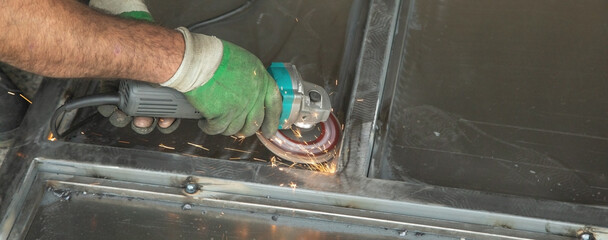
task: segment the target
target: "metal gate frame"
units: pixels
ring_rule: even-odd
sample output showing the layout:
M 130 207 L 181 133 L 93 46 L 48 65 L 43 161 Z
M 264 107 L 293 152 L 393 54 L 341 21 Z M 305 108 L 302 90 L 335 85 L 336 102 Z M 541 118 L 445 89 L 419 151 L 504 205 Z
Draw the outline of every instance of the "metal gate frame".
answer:
M 27 231 L 45 188 L 51 186 L 168 202 L 205 204 L 216 207 L 218 203 L 236 209 L 253 209 L 260 212 L 292 211 L 302 219 L 331 221 L 391 229 L 398 236 L 399 230 L 417 231 L 442 236 L 482 239 L 565 239 L 578 237 L 583 233 L 593 233 L 597 239 L 608 238 L 608 208 L 604 206 L 593 206 L 504 195 L 475 191 L 368 178 L 376 115 L 392 51 L 401 47 L 399 40 L 406 33 L 396 31 L 407 22 L 407 12 L 412 1 L 384 0 L 372 0 L 370 7 L 345 128 L 338 168 L 336 174 L 277 167 L 247 162 L 238 162 L 157 152 L 49 140 L 48 120 L 57 106 L 69 95 L 77 91 L 86 92 L 88 87 L 80 81 L 46 79 L 35 99 L 44 99 L 33 104 L 21 127 L 21 133 L 7 159 L 0 169 L 0 217 L 0 239 L 21 239 Z M 190 195 L 184 189 L 189 183 L 197 185 L 202 191 Z M 365 102 L 355 101 L 364 97 Z

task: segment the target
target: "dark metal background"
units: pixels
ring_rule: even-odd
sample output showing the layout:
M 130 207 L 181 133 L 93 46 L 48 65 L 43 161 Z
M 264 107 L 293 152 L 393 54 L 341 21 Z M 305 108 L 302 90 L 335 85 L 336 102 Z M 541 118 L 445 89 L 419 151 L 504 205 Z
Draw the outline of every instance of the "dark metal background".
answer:
M 527 1 L 414 1 L 408 19 L 400 28 L 405 33 L 398 41 L 401 46 L 393 52 L 392 78 L 386 86 L 379 123 L 379 136 L 371 177 L 532 197 L 536 198 L 608 206 L 608 64 L 608 18 L 606 1 L 568 2 L 547 0 L 531 2 Z

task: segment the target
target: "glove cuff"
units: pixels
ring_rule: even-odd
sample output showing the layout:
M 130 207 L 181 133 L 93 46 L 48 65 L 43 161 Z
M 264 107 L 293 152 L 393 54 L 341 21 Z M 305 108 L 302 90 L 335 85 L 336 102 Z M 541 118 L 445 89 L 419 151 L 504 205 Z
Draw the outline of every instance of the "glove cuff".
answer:
M 106 11 L 110 14 L 117 15 L 128 12 L 144 12 L 149 13 L 149 11 L 145 4 L 142 0 L 90 0 L 89 5 L 94 8 L 99 9 Z
M 143 0 L 90 0 L 89 5 L 93 8 L 106 12 L 113 15 L 117 15 L 127 19 L 146 20 L 144 21 L 155 22 L 151 15 L 148 9 Z
M 211 79 L 218 68 L 221 62 L 223 55 L 223 44 L 221 40 L 213 36 L 209 36 L 201 34 L 192 34 L 186 27 L 180 27 L 175 29 L 182 33 L 185 43 L 185 51 L 182 63 L 174 75 L 167 81 L 160 85 L 173 88 L 181 92 L 187 92 L 203 85 Z

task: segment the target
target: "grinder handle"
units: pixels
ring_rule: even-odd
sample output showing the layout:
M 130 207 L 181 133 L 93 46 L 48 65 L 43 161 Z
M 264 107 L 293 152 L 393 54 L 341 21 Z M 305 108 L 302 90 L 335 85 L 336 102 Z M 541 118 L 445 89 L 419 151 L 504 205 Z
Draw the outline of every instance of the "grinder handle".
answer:
M 118 108 L 128 115 L 133 116 L 158 117 L 174 118 L 197 119 L 202 118 L 200 112 L 191 105 L 183 94 L 175 89 L 159 86 L 154 86 L 150 84 L 142 82 L 129 80 L 121 80 L 119 87 L 119 94 L 122 98 Z

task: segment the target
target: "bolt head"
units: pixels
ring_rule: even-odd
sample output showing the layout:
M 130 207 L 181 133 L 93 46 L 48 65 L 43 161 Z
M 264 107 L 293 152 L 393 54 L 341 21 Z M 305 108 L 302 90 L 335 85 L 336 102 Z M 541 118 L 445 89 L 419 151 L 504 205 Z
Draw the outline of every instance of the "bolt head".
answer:
M 188 194 L 192 194 L 194 193 L 198 190 L 198 186 L 196 184 L 192 183 L 187 183 L 189 184 L 186 184 L 185 188 L 185 192 L 190 193 Z
M 592 234 L 588 233 L 584 233 L 580 235 L 580 239 L 583 240 L 592 240 L 594 239 Z

